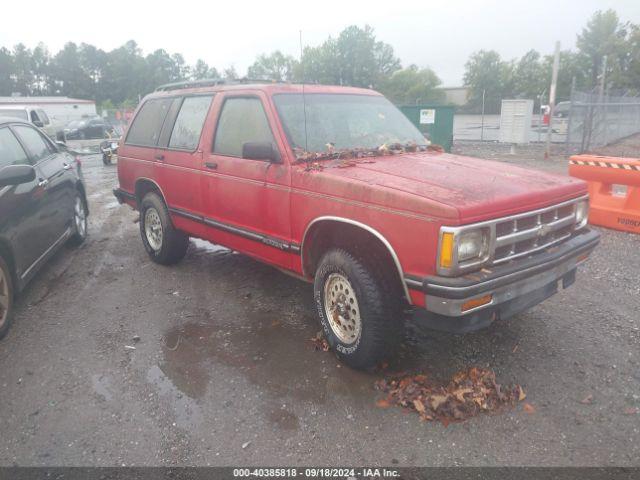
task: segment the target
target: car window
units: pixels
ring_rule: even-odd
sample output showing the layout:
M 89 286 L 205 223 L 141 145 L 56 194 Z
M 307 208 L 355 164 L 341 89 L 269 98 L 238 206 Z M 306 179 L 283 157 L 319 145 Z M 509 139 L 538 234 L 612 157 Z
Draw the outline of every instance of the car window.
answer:
M 43 122 L 46 125 L 50 124 L 50 122 L 49 118 L 45 112 L 41 109 L 39 109 L 38 112 L 38 114 L 40 118 Z
M 144 146 L 156 146 L 163 123 L 172 99 L 152 99 L 145 102 L 136 116 L 129 130 L 125 143 L 133 145 Z
M 247 142 L 275 142 L 261 101 L 257 98 L 246 98 L 230 98 L 225 101 L 217 126 L 213 151 L 222 155 L 241 157 L 243 144 Z
M 197 147 L 207 113 L 211 104 L 212 96 L 198 96 L 185 98 L 177 118 L 170 138 L 169 145 L 170 148 L 193 150 Z
M 33 122 L 40 121 L 40 119 L 38 116 L 37 112 L 34 110 L 33 109 L 30 113 L 32 123 Z
M 30 127 L 20 125 L 13 127 L 32 157 L 33 163 L 36 163 L 54 153 L 53 149 L 47 141 L 43 137 L 40 132 Z
M 2 128 L 0 131 L 0 168 L 10 165 L 30 164 L 26 153 L 12 132 L 9 128 Z

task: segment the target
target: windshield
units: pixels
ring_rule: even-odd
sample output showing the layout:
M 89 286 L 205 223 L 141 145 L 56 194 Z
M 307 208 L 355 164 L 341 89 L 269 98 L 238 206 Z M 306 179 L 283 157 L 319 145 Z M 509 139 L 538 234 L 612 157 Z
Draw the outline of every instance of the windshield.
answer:
M 427 143 L 424 137 L 402 113 L 384 97 L 369 95 L 339 94 L 307 94 L 303 105 L 302 94 L 276 94 L 274 99 L 279 115 L 290 144 L 300 159 L 307 152 L 320 152 L 365 149 L 371 150 L 393 145 L 406 145 L 421 146 Z M 306 140 L 305 137 L 305 110 L 306 112 Z
M 0 109 L 0 116 L 4 117 L 8 117 L 19 118 L 24 120 L 28 120 L 27 111 L 22 109 Z

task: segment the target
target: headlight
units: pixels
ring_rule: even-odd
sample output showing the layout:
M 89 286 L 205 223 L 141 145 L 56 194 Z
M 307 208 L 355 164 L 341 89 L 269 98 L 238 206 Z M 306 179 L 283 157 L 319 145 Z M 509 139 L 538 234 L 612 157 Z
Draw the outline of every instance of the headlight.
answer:
M 460 234 L 457 247 L 457 251 L 458 263 L 464 263 L 464 262 L 480 258 L 485 255 L 488 247 L 488 235 L 486 230 L 475 230 L 466 232 Z
M 576 223 L 575 228 L 578 229 L 583 228 L 588 223 L 589 207 L 589 200 L 584 200 L 576 203 Z
M 471 267 L 475 267 L 485 262 L 489 259 L 490 242 L 490 228 L 476 228 L 467 230 L 442 231 L 440 241 L 438 265 L 441 273 L 448 274 L 456 273 Z

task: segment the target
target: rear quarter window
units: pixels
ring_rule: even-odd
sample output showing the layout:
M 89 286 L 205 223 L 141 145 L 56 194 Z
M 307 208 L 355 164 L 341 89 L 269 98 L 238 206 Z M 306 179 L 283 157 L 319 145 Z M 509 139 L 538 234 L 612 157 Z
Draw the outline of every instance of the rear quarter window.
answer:
M 212 100 L 212 95 L 207 96 L 202 96 L 188 97 L 184 99 L 179 113 L 176 119 L 169 143 L 169 148 L 183 149 L 188 150 L 195 150 L 198 145 L 204 123 Z
M 163 123 L 172 99 L 151 99 L 146 101 L 134 119 L 127 135 L 125 143 L 129 145 L 153 147 L 157 145 Z

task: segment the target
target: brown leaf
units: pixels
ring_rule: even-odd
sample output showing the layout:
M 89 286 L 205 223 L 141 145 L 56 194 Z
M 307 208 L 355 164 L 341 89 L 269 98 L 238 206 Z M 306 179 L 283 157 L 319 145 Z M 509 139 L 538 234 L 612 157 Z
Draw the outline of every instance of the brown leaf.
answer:
M 464 403 L 465 401 L 464 395 L 473 392 L 473 388 L 460 388 L 458 389 L 453 391 L 452 393 L 456 398 L 459 402 Z
M 448 395 L 431 395 L 433 396 L 429 397 L 428 401 L 432 409 L 435 410 L 441 405 L 447 401 L 449 397 Z
M 414 380 L 410 377 L 406 377 L 400 381 L 399 387 L 402 389 L 407 388 L 413 381 Z
M 522 401 L 526 398 L 526 394 L 521 386 L 518 385 L 517 387 L 519 392 L 518 395 L 518 401 Z
M 531 414 L 535 413 L 536 410 L 534 406 L 528 403 L 524 403 L 523 408 L 523 409 L 526 413 Z
M 415 399 L 414 401 L 413 399 L 413 404 L 416 410 L 420 413 L 425 413 L 426 410 L 424 405 L 420 399 Z
M 388 408 L 392 405 L 391 404 L 387 399 L 380 399 L 376 402 L 376 406 L 380 408 Z
M 588 395 L 579 402 L 582 404 L 588 405 L 592 404 L 593 396 L 594 395 L 590 394 Z

